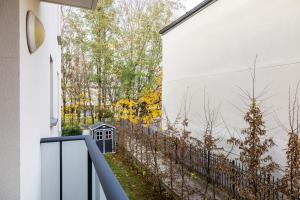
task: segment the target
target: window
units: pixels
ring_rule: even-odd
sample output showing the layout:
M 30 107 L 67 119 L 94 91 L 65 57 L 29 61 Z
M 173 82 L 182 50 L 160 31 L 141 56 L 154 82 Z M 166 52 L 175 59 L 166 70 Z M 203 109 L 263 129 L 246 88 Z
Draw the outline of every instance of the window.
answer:
M 53 60 L 51 56 L 50 57 L 50 117 L 52 118 L 54 117 L 53 108 Z
M 56 99 L 57 108 L 56 106 L 57 118 L 60 114 L 60 73 L 58 72 L 55 74 L 57 75 L 56 78 L 57 76 L 56 85 L 56 90 L 57 100 Z
M 97 132 L 96 139 L 98 141 L 103 139 L 103 135 L 102 131 L 97 131 L 96 134 Z
M 111 139 L 112 137 L 112 131 L 106 131 L 106 139 Z
M 50 54 L 50 82 L 49 80 L 50 84 L 50 88 L 49 86 L 50 92 L 50 96 L 49 94 L 50 98 L 49 100 L 50 104 L 50 127 L 53 127 L 57 125 L 58 121 L 58 119 L 54 117 L 54 104 L 53 100 L 54 102 L 53 91 L 54 93 L 53 84 L 54 83 L 53 76 L 53 60 Z

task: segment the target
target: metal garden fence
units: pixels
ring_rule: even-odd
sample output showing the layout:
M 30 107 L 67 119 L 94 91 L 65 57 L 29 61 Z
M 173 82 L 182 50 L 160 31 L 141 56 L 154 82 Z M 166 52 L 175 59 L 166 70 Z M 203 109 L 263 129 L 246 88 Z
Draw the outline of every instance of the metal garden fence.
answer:
M 223 155 L 216 153 L 207 151 L 200 145 L 195 144 L 195 142 L 188 142 L 184 145 L 180 145 L 179 139 L 175 137 L 171 137 L 157 129 L 148 128 L 141 126 L 133 125 L 126 121 L 123 121 L 119 124 L 120 130 L 131 130 L 127 132 L 137 135 L 141 138 L 143 134 L 153 135 L 154 133 L 160 142 L 158 145 L 160 146 L 159 150 L 162 155 L 171 159 L 176 163 L 183 162 L 184 166 L 189 172 L 197 174 L 198 176 L 207 180 L 218 188 L 222 189 L 229 193 L 235 199 L 247 199 L 240 192 L 240 188 L 248 187 L 250 183 L 245 177 L 245 173 L 247 173 L 247 169 L 236 160 L 230 159 Z M 257 198 L 259 200 L 280 200 L 291 199 L 283 192 L 281 180 L 273 176 L 258 174 L 261 184 L 265 189 L 260 192 Z M 300 199 L 299 195 L 296 199 Z M 182 146 L 185 149 L 181 149 Z

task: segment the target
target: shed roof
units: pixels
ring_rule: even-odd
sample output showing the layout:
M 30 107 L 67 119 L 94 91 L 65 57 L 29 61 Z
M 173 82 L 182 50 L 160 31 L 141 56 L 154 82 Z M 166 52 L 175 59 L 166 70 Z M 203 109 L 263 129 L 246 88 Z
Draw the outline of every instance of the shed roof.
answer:
M 101 122 L 95 124 L 90 126 L 89 128 L 90 130 L 94 130 L 100 127 L 105 126 L 104 128 L 108 128 L 106 127 L 111 128 L 116 128 L 114 126 Z
M 168 25 L 162 29 L 161 29 L 159 33 L 162 35 L 166 34 L 168 32 L 174 28 L 196 14 L 209 6 L 217 1 L 218 0 L 205 0 L 203 1 L 195 7 L 189 11 L 187 12 L 182 16 Z

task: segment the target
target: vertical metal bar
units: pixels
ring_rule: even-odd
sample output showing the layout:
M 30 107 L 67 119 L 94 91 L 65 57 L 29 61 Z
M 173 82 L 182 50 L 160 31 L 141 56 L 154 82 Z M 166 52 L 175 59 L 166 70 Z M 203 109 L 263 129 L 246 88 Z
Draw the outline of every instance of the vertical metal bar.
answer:
M 210 160 L 211 162 L 210 158 L 211 160 L 210 151 L 206 151 L 205 149 L 205 153 L 207 158 L 207 169 L 206 170 L 208 183 L 210 180 L 210 174 L 211 176 L 210 167 Z
M 167 150 L 166 149 L 166 135 L 164 135 L 164 151 L 165 155 Z
M 62 189 L 63 189 L 62 186 L 62 141 L 60 141 L 60 200 L 64 199 L 62 198 L 62 194 L 63 192 Z
M 93 191 L 92 184 L 92 161 L 90 156 L 88 152 L 88 200 L 92 200 L 92 195 Z
M 276 191 L 279 189 L 275 188 L 275 179 L 273 175 L 272 177 L 272 187 L 273 191 L 272 192 L 273 200 L 275 200 L 275 196 L 274 191 L 278 192 Z
M 194 169 L 192 167 L 192 144 L 190 144 L 189 147 L 189 153 L 190 165 L 190 169 Z

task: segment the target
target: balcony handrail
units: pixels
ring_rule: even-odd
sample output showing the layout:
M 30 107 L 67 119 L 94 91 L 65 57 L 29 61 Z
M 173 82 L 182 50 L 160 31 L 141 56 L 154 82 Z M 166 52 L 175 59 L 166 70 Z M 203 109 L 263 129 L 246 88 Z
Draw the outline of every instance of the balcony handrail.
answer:
M 103 155 L 94 141 L 91 136 L 70 136 L 66 137 L 62 137 L 42 138 L 39 143 L 47 143 L 58 142 L 71 141 L 84 140 L 86 144 L 88 151 L 90 157 L 94 165 L 96 173 L 98 177 L 104 192 L 107 199 L 112 200 L 128 200 L 128 198 L 126 194 L 120 184 L 117 180 L 111 169 L 105 159 Z

